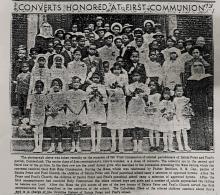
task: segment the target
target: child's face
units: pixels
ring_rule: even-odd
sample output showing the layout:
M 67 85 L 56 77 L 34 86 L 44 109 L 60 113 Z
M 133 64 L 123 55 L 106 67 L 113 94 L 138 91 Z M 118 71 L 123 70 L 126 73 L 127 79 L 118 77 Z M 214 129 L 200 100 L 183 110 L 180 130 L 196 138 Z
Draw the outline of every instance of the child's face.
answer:
M 42 68 L 44 67 L 46 62 L 45 58 L 41 57 L 38 59 L 38 61 L 39 67 Z
M 200 51 L 198 49 L 194 49 L 192 53 L 192 56 L 195 58 L 199 58 L 200 56 Z
M 36 59 L 38 54 L 36 51 L 32 51 L 32 53 L 30 55 L 32 59 Z
M 74 54 L 74 60 L 79 61 L 80 60 L 82 56 L 80 52 L 78 51 L 77 50 Z
M 66 47 L 64 48 L 68 51 L 70 51 L 71 47 L 71 43 L 70 42 L 66 42 L 64 47 Z
M 167 92 L 163 94 L 165 100 L 169 100 L 170 98 L 170 93 Z
M 95 35 L 94 34 L 90 34 L 89 37 L 89 41 L 93 43 L 95 40 Z
M 125 33 L 130 33 L 132 29 L 130 28 L 132 27 L 128 27 L 124 29 Z
M 178 43 L 178 47 L 179 49 L 183 49 L 184 47 L 184 41 L 183 40 L 179 40 Z
M 41 94 L 43 90 L 43 86 L 41 84 L 37 84 L 35 87 L 35 90 L 37 94 Z
M 89 52 L 89 55 L 95 55 L 96 53 L 96 46 L 94 45 L 90 45 L 88 52 Z
M 53 49 L 54 46 L 53 43 L 49 43 L 48 47 L 48 51 L 52 53 L 54 51 L 54 47 Z
M 129 43 L 129 39 L 127 35 L 122 35 L 122 43 L 125 44 Z
M 113 74 L 118 75 L 120 75 L 121 71 L 121 68 L 119 66 L 115 66 L 115 68 L 113 70 Z
M 77 47 L 77 39 L 78 38 L 74 37 L 71 39 L 72 41 L 71 43 L 72 47 L 75 47 L 73 48 Z
M 132 78 L 134 82 L 140 81 L 141 77 L 140 74 L 135 73 Z
M 115 44 L 117 48 L 121 48 L 122 46 L 122 40 L 121 39 L 117 39 L 115 43 Z
M 88 37 L 89 35 L 89 29 L 85 29 L 84 32 L 85 36 Z
M 149 56 L 149 57 L 151 61 L 155 61 L 157 57 L 156 52 L 151 52 Z
M 113 29 L 114 34 L 117 35 L 120 33 L 120 27 L 119 26 L 115 26 Z
M 71 38 L 71 35 L 70 34 L 66 34 L 65 36 L 65 40 L 67 40 Z
M 105 73 L 109 72 L 109 63 L 104 63 L 103 65 L 104 71 Z
M 64 35 L 62 31 L 58 31 L 57 36 L 58 38 L 62 39 Z
M 98 76 L 94 76 L 93 78 L 92 76 L 92 80 L 93 82 L 98 84 L 100 82 L 100 78 Z
M 139 48 L 140 47 L 143 45 L 143 39 L 141 38 L 137 38 L 136 40 L 136 44 Z
M 72 32 L 77 32 L 78 28 L 77 25 L 72 25 Z
M 175 93 L 176 97 L 181 97 L 183 94 L 183 88 L 181 87 L 177 87 Z
M 61 68 L 62 66 L 62 58 L 61 57 L 57 57 L 56 56 L 55 61 L 56 68 Z
M 29 71 L 29 67 L 27 63 L 24 63 L 22 67 L 22 72 L 25 73 Z
M 185 47 L 188 52 L 192 47 L 193 46 L 191 42 L 187 42 L 186 45 L 186 47 Z
M 157 88 L 156 84 L 154 84 L 156 83 L 152 81 L 149 83 L 149 87 L 151 91 L 155 91 Z
M 62 50 L 62 46 L 61 45 L 57 45 L 55 48 L 56 53 L 59 54 L 60 54 Z
M 22 59 L 26 57 L 26 50 L 21 49 L 20 51 L 19 49 L 18 55 L 19 59 Z
M 157 49 L 159 48 L 158 42 L 157 41 L 153 41 L 152 44 L 152 48 Z
M 131 56 L 131 58 L 130 58 L 133 63 L 138 63 L 139 59 L 139 54 L 137 52 L 133 52 Z
M 88 27 L 91 33 L 92 30 L 93 32 L 95 28 L 93 23 L 90 23 L 88 26 Z
M 145 27 L 146 31 L 147 31 L 151 30 L 152 26 L 151 23 L 146 23 Z
M 101 20 L 97 20 L 96 23 L 97 27 L 101 27 L 103 23 L 103 21 Z
M 124 62 L 123 58 L 118 58 L 117 61 L 123 68 L 124 66 Z
M 104 27 L 106 30 L 106 32 L 109 32 L 110 30 L 110 26 L 107 22 L 104 26 Z
M 79 89 L 80 85 L 80 79 L 76 79 L 72 81 L 73 90 L 74 89 Z
M 59 81 L 54 81 L 52 87 L 54 92 L 59 92 L 60 90 L 60 86 L 58 82 Z
M 111 45 L 113 41 L 113 38 L 110 36 L 105 39 L 107 45 Z
M 177 54 L 175 52 L 171 52 L 173 53 L 170 53 L 170 59 L 172 60 L 176 60 L 177 58 Z
M 81 38 L 78 44 L 80 47 L 84 47 L 85 45 L 85 38 Z
M 168 39 L 167 42 L 167 47 L 170 48 L 174 46 L 174 42 L 172 40 Z
M 105 34 L 105 31 L 103 30 L 99 30 L 98 32 L 98 36 L 101 38 L 103 38 Z

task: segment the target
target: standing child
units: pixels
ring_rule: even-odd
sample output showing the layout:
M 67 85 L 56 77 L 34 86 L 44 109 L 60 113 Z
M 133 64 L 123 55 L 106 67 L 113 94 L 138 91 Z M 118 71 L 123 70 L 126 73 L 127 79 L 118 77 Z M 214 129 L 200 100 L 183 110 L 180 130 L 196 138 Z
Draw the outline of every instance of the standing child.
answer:
M 80 143 L 80 135 L 82 126 L 86 124 L 87 123 L 87 119 L 85 106 L 87 95 L 86 97 L 86 92 L 81 90 L 79 88 L 81 84 L 81 79 L 76 76 L 72 78 L 72 89 L 66 92 L 67 100 L 67 106 L 71 109 L 67 109 L 66 114 L 67 125 L 69 126 L 69 129 L 71 133 L 72 142 L 72 146 L 70 152 L 81 152 Z
M 108 95 L 108 101 L 107 122 L 107 128 L 111 129 L 111 133 L 112 143 L 111 152 L 115 152 L 116 150 L 116 133 L 118 130 L 119 144 L 119 152 L 123 152 L 123 131 L 126 127 L 127 129 L 126 107 L 125 92 L 125 88 L 128 84 L 128 76 L 124 74 L 123 75 L 122 68 L 119 63 L 116 62 L 113 66 L 112 68 L 112 72 L 111 76 L 107 77 L 105 81 L 105 83 Z
M 55 152 L 55 136 L 57 132 L 58 138 L 58 143 L 57 152 L 61 153 L 63 152 L 62 143 L 62 133 L 63 127 L 65 123 L 65 119 L 64 106 L 66 104 L 65 99 L 65 95 L 62 91 L 63 87 L 63 83 L 62 83 L 61 79 L 57 78 L 57 79 L 52 80 L 51 86 L 51 90 L 50 92 L 47 96 L 48 103 L 47 104 L 47 116 L 46 127 L 48 127 L 50 128 L 51 138 L 51 146 L 47 153 L 50 153 Z
M 29 94 L 32 94 L 35 88 L 34 89 L 34 85 L 37 80 L 41 80 L 44 84 L 44 91 L 41 93 L 47 93 L 48 89 L 48 84 L 50 76 L 49 75 L 49 70 L 47 66 L 47 59 L 46 55 L 42 54 L 39 54 L 37 57 L 36 62 L 32 70 L 31 75 L 30 81 Z
M 91 79 L 93 83 L 87 87 L 88 98 L 87 102 L 88 114 L 88 122 L 91 126 L 91 133 L 92 147 L 91 152 L 99 152 L 100 150 L 100 145 L 101 135 L 102 131 L 101 126 L 102 123 L 106 123 L 106 118 L 105 105 L 107 102 L 107 96 L 105 88 L 105 86 L 100 83 L 100 76 L 98 73 L 94 73 Z M 97 143 L 95 143 L 96 133 L 97 131 Z
M 31 94 L 29 99 L 30 99 L 28 106 L 27 104 L 27 109 L 30 109 L 30 125 L 33 126 L 34 136 L 35 146 L 34 153 L 40 153 L 42 152 L 43 134 L 43 129 L 45 122 L 45 113 L 46 101 L 46 97 L 44 93 L 43 95 L 44 83 L 40 80 L 39 80 L 35 82 L 35 89 L 34 94 Z
M 30 81 L 30 77 L 31 73 L 29 71 L 29 67 L 27 63 L 28 62 L 23 62 L 22 69 L 22 73 L 20 73 L 17 77 L 16 82 L 15 80 L 16 86 L 16 92 L 19 111 L 19 117 L 26 116 L 27 116 L 26 108 L 28 95 Z
M 160 122 L 159 127 L 159 131 L 163 133 L 164 150 L 162 151 L 167 152 L 169 149 L 169 151 L 174 152 L 173 145 L 173 137 L 174 125 L 174 121 L 173 119 L 175 111 L 175 107 L 171 97 L 171 91 L 169 88 L 165 87 L 162 93 L 162 95 L 161 99 L 162 99 L 159 104 L 159 120 Z
M 190 128 L 190 117 L 194 116 L 193 115 L 193 113 L 189 103 L 190 99 L 183 96 L 183 86 L 179 84 L 178 83 L 175 87 L 175 94 L 174 103 L 176 111 L 175 120 L 175 125 L 176 137 L 179 151 L 183 151 L 183 147 L 181 139 L 181 132 L 183 136 L 183 141 L 184 147 L 186 151 L 190 151 L 191 149 L 188 145 L 188 139 L 187 130 L 191 129 Z
M 135 71 L 132 73 L 132 77 L 133 83 L 127 86 L 127 95 L 132 97 L 128 104 L 127 117 L 129 127 L 132 128 L 133 140 L 134 146 L 133 151 L 136 152 L 142 152 L 143 132 L 143 131 L 146 126 L 146 119 L 147 121 L 145 110 L 147 99 L 147 95 L 149 95 L 149 90 L 146 84 L 142 83 L 141 80 L 141 75 L 142 73 L 137 72 L 139 71 Z
M 148 120 L 146 121 L 150 122 L 148 124 L 149 133 L 150 145 L 150 151 L 155 151 L 153 150 L 159 151 L 160 147 L 159 149 L 160 136 L 159 127 L 158 122 L 159 124 L 158 113 L 158 108 L 160 101 L 161 96 L 159 92 L 159 85 L 158 83 L 154 81 L 150 81 L 149 85 L 150 91 L 150 93 L 148 97 L 148 103 L 146 109 Z M 156 144 L 155 146 L 154 137 L 154 133 L 155 135 L 156 140 Z

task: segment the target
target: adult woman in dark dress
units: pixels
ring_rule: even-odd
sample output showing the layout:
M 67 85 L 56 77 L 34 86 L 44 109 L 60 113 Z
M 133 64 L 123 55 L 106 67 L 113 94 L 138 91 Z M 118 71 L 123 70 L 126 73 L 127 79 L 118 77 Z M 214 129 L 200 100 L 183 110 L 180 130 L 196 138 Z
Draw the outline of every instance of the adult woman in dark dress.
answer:
M 210 126 L 209 119 L 213 117 L 214 116 L 210 116 L 213 104 L 213 79 L 212 75 L 208 74 L 205 73 L 205 71 L 204 64 L 200 61 L 196 61 L 192 64 L 191 71 L 191 76 L 187 79 L 186 88 L 186 95 L 190 98 L 192 106 L 192 108 L 195 114 L 192 118 L 191 121 L 191 132 L 189 138 L 190 145 L 193 150 L 210 150 L 210 148 L 212 144 L 212 136 L 213 132 L 211 131 L 210 130 Z
M 35 40 L 35 48 L 37 48 L 39 53 L 41 53 L 45 54 L 47 52 L 48 44 L 49 42 L 53 42 L 54 37 L 53 36 L 53 32 L 52 28 L 50 24 L 46 22 L 43 22 L 41 26 L 40 27 L 40 33 L 36 35 Z

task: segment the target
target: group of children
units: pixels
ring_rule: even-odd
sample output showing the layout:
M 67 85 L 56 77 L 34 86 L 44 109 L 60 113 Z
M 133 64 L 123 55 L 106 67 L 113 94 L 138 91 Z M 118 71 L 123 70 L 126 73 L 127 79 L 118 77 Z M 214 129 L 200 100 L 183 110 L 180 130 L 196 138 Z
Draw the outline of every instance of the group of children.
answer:
M 18 59 L 12 69 L 12 75 L 13 83 L 16 87 L 17 102 L 20 112 L 19 116 L 30 116 L 30 124 L 33 128 L 35 144 L 34 152 L 42 152 L 43 134 L 44 127 L 48 128 L 51 136 L 51 146 L 47 152 L 63 152 L 62 143 L 62 137 L 63 131 L 70 131 L 72 146 L 70 152 L 81 152 L 80 139 L 81 129 L 86 126 L 91 127 L 91 152 L 99 152 L 102 133 L 102 124 L 106 124 L 111 133 L 111 152 L 123 152 L 123 129 L 129 129 L 132 134 L 134 152 L 142 152 L 144 130 L 149 132 L 150 151 L 160 151 L 160 136 L 163 135 L 163 151 L 174 151 L 173 142 L 173 136 L 175 135 L 179 150 L 191 150 L 188 144 L 187 132 L 190 128 L 190 120 L 193 115 L 189 98 L 184 96 L 184 78 L 186 68 L 185 63 L 190 62 L 190 68 L 195 61 L 210 65 L 203 59 L 201 50 L 193 46 L 193 41 L 187 38 L 183 45 L 176 29 L 173 37 L 168 37 L 165 44 L 164 37 L 160 31 L 153 32 L 154 24 L 152 20 L 146 20 L 144 24 L 145 32 L 138 28 L 131 32 L 132 25 L 125 24 L 125 28 L 119 29 L 120 33 L 117 34 L 116 27 L 122 27 L 117 23 L 112 27 L 113 35 L 101 26 L 94 31 L 99 38 L 93 39 L 89 36 L 85 47 L 85 35 L 77 34 L 75 27 L 73 33 L 66 33 L 67 39 L 62 39 L 64 31 L 57 31 L 55 38 L 51 37 L 48 43 L 39 36 L 36 40 L 38 48 L 32 48 L 30 52 L 30 60 L 26 61 L 23 47 L 19 48 Z M 117 150 L 116 137 L 117 133 L 119 142 Z M 58 137 L 58 145 L 55 144 L 56 136 Z M 94 35 L 93 31 L 86 35 Z M 198 49 L 199 55 L 194 54 Z M 39 49 L 42 45 L 43 41 L 44 48 Z M 43 27 L 49 23 L 43 23 Z
M 42 152 L 43 132 L 44 127 L 50 128 L 51 140 L 51 146 L 48 152 L 63 152 L 62 143 L 62 132 L 68 129 L 71 133 L 72 145 L 70 152 L 80 152 L 80 136 L 81 128 L 87 125 L 91 127 L 91 152 L 99 152 L 102 132 L 102 124 L 107 123 L 107 128 L 110 129 L 112 141 L 111 152 L 116 152 L 116 132 L 118 132 L 118 148 L 119 152 L 123 152 L 123 129 L 131 129 L 133 140 L 133 152 L 142 152 L 143 134 L 145 130 L 149 131 L 150 147 L 150 151 L 159 150 L 160 138 L 160 133 L 163 134 L 164 151 L 174 151 L 173 146 L 173 134 L 175 131 L 179 150 L 183 150 L 183 146 L 181 142 L 181 132 L 183 136 L 184 146 L 184 150 L 190 150 L 188 143 L 187 132 L 190 128 L 189 118 L 194 114 L 190 109 L 189 98 L 183 97 L 183 86 L 179 84 L 175 86 L 174 92 L 165 86 L 160 94 L 160 87 L 157 81 L 150 80 L 148 84 L 142 82 L 142 72 L 138 69 L 134 70 L 129 76 L 123 69 L 120 62 L 115 62 L 111 69 L 107 71 L 109 64 L 105 62 L 103 79 L 99 72 L 94 71 L 88 80 L 82 73 L 84 65 L 81 63 L 82 69 L 79 73 L 71 71 L 64 67 L 64 58 L 60 55 L 54 55 L 53 65 L 49 70 L 47 67 L 47 59 L 44 54 L 39 54 L 31 73 L 27 70 L 27 64 L 23 62 L 22 72 L 18 77 L 25 75 L 30 77 L 30 83 L 28 91 L 27 104 L 26 108 L 29 110 L 30 123 L 33 127 L 35 144 L 35 148 L 33 152 Z M 58 135 L 58 145 L 56 149 L 55 145 L 55 136 Z M 130 58 L 134 57 L 138 53 L 134 51 Z M 75 54 L 80 56 L 80 52 L 75 51 Z M 153 142 L 156 138 L 156 143 Z M 17 86 L 20 86 L 18 82 Z

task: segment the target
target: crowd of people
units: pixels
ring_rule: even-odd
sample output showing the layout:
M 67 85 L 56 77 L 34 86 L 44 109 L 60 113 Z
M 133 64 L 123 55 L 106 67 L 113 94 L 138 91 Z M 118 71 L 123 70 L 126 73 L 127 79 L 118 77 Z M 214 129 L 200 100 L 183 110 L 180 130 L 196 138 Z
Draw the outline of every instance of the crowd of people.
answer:
M 98 16 L 94 22 L 88 23 L 81 33 L 78 29 L 78 24 L 73 23 L 71 32 L 67 32 L 63 29 L 58 29 L 53 33 L 52 27 L 48 22 L 43 22 L 40 27 L 40 32 L 36 35 L 34 47 L 30 49 L 28 58 L 25 45 L 19 45 L 12 68 L 12 85 L 11 89 L 12 95 L 12 105 L 18 105 L 20 120 L 27 117 L 34 133 L 35 147 L 34 152 L 42 152 L 43 134 L 45 128 L 49 128 L 51 139 L 51 146 L 47 152 L 63 152 L 62 143 L 62 137 L 63 131 L 71 131 L 72 145 L 70 152 L 80 152 L 80 133 L 83 126 L 91 127 L 91 152 L 99 152 L 102 135 L 102 124 L 106 124 L 111 134 L 111 152 L 123 152 L 123 129 L 129 129 L 133 138 L 133 152 L 142 152 L 143 138 L 144 131 L 149 132 L 150 151 L 160 151 L 160 136 L 163 136 L 163 152 L 174 151 L 173 140 L 175 135 L 179 151 L 204 150 L 210 150 L 212 145 L 212 134 L 209 127 L 209 120 L 213 102 L 213 83 L 211 53 L 206 44 L 205 38 L 200 36 L 195 41 L 190 37 L 183 37 L 181 30 L 175 29 L 172 35 L 166 36 L 161 32 L 161 25 L 151 20 L 146 20 L 141 28 L 134 28 L 132 24 L 121 24 L 117 22 L 111 24 L 105 23 L 103 18 Z M 54 143 L 58 135 L 58 144 Z M 116 139 L 118 133 L 118 150 Z

